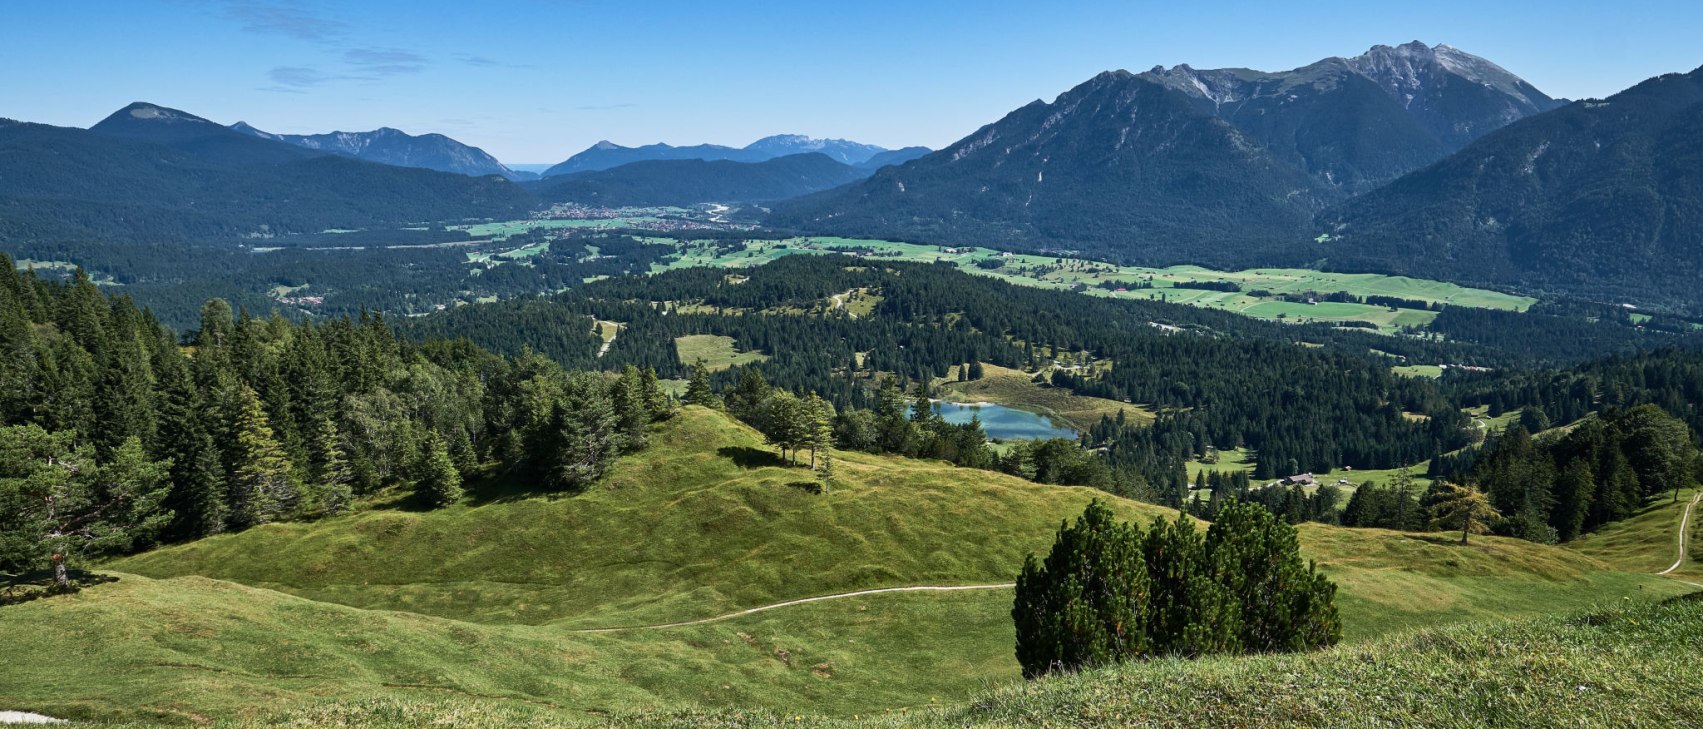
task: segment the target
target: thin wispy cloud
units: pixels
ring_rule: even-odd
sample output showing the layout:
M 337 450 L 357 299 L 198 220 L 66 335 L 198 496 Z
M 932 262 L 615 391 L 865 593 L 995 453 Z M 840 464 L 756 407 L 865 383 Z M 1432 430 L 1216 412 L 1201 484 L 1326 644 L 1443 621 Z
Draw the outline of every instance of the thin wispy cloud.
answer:
M 601 111 L 634 108 L 638 106 L 636 103 L 616 103 L 618 104 L 596 105 L 581 105 L 572 108 L 581 111 Z
M 520 69 L 534 68 L 534 66 L 527 64 L 512 63 L 477 55 L 463 55 L 455 57 L 459 61 L 467 65 L 478 67 L 494 67 Z
M 401 49 L 353 48 L 343 52 L 343 61 L 361 73 L 380 76 L 411 73 L 415 73 L 424 69 L 428 62 L 426 58 L 416 53 Z
M 343 37 L 348 28 L 341 22 L 325 17 L 302 3 L 289 0 L 222 0 L 224 15 L 241 24 L 241 30 L 253 33 L 282 35 L 315 42 L 331 42 Z

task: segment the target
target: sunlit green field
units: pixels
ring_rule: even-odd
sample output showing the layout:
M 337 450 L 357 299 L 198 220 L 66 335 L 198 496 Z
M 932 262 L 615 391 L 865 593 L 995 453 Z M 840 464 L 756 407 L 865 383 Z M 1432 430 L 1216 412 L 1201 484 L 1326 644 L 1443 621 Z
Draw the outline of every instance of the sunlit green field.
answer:
M 1435 281 L 1396 276 L 1332 273 L 1298 269 L 1253 269 L 1241 271 L 1216 271 L 1196 266 L 1160 268 L 1121 266 L 1088 260 L 1005 253 L 987 248 L 960 248 L 833 237 L 809 237 L 780 241 L 747 241 L 743 249 L 727 253 L 707 244 L 683 245 L 680 257 L 654 270 L 704 266 L 739 267 L 757 266 L 786 255 L 842 252 L 865 253 L 876 259 L 921 262 L 949 261 L 966 271 L 1023 285 L 1065 289 L 1085 286 L 1084 293 L 1115 298 L 1151 299 L 1226 310 L 1254 317 L 1297 322 L 1366 322 L 1387 333 L 1428 324 L 1437 316 L 1435 311 L 1338 302 L 1306 303 L 1283 301 L 1276 296 L 1344 292 L 1357 296 L 1385 296 L 1457 306 L 1524 312 L 1536 299 Z M 1189 282 L 1233 282 L 1243 289 L 1239 292 L 1225 292 L 1177 287 Z M 1003 259 L 1002 268 L 982 269 L 976 261 Z M 1099 288 L 1104 282 L 1126 290 Z M 1269 292 L 1270 296 L 1253 296 L 1254 291 Z M 1135 288 L 1150 283 L 1153 288 Z
M 731 337 L 715 335 L 690 335 L 676 338 L 675 343 L 678 358 L 684 364 L 690 364 L 703 359 L 707 368 L 713 372 L 768 359 L 768 356 L 760 352 L 747 352 L 736 350 L 736 340 Z

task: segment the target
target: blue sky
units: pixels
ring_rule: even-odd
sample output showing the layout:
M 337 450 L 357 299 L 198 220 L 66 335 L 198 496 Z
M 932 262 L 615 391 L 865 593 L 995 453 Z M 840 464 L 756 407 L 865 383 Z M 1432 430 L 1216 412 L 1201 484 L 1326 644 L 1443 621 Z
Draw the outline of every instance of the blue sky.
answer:
M 1439 0 L 1393 6 L 1375 2 L 976 2 L 911 0 L 816 3 L 542 0 L 313 2 L 294 0 L 5 0 L 0 16 L 0 116 L 85 127 L 132 100 L 147 100 L 227 123 L 243 120 L 270 131 L 292 133 L 396 127 L 412 133 L 440 132 L 484 148 L 508 163 L 555 163 L 596 141 L 742 144 L 780 132 L 847 138 L 893 147 L 915 144 L 941 147 L 1029 101 L 1050 98 L 1104 69 L 1178 65 L 1288 69 L 1331 55 L 1355 55 L 1375 43 L 1443 42 L 1496 61 L 1554 97 L 1605 96 L 1650 76 L 1703 66 L 1703 4 L 1693 0 L 1516 2 Z

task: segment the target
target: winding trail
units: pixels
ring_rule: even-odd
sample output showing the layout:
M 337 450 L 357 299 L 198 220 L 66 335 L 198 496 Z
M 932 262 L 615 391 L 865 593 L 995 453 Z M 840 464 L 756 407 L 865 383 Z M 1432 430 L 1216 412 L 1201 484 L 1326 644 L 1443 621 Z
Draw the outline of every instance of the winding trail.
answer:
M 1674 564 L 1666 569 L 1655 574 L 1662 575 L 1668 575 L 1676 570 L 1684 563 L 1686 555 L 1687 541 L 1689 523 L 1694 509 L 1701 499 L 1703 501 L 1703 490 L 1699 490 L 1685 508 L 1679 529 L 1677 558 Z M 1694 586 L 1703 587 L 1697 583 L 1680 580 Z
M 942 592 L 976 590 L 1007 589 L 1015 588 L 1013 583 L 1000 584 L 955 586 L 912 586 L 881 588 L 839 593 L 798 599 L 756 607 L 722 615 L 695 620 L 669 623 L 618 627 L 575 629 L 569 632 L 582 633 L 606 633 L 633 630 L 658 629 L 699 625 L 716 622 L 775 609 L 815 602 L 894 592 Z

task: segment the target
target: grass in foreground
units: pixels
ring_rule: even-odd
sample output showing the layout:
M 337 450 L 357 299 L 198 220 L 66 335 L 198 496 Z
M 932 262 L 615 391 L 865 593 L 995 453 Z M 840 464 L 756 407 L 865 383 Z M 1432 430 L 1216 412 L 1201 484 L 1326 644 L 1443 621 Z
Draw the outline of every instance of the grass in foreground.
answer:
M 1453 626 L 1309 654 L 1152 661 L 993 689 L 967 705 L 851 718 L 830 718 L 791 712 L 703 710 L 612 715 L 593 719 L 540 704 L 451 696 L 334 700 L 275 709 L 220 726 L 471 727 L 571 727 L 591 724 L 640 727 L 763 727 L 1272 726 L 1346 727 L 1357 726 L 1500 727 L 1563 726 L 1696 726 L 1703 723 L 1703 705 L 1695 701 L 1695 646 L 1703 643 L 1703 600 L 1693 596 L 1660 604 L 1612 605 L 1571 616 Z

